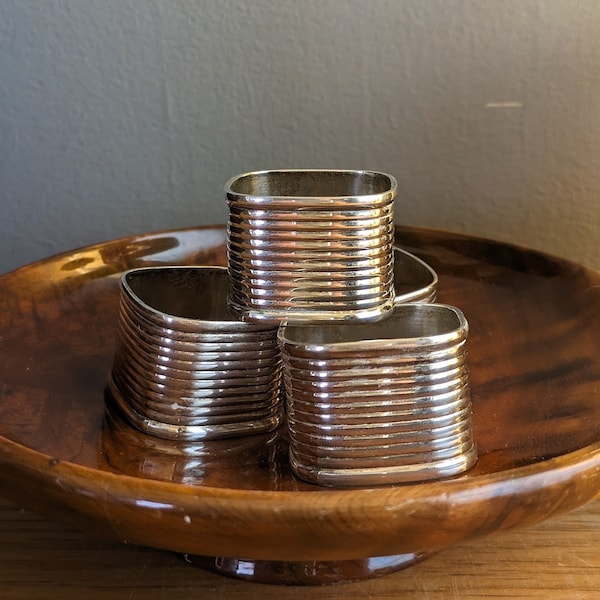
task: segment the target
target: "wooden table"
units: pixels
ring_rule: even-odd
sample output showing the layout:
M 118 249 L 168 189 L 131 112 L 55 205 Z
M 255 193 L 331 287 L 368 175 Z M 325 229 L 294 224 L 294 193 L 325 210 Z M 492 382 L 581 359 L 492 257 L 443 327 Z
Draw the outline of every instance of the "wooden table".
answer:
M 320 588 L 286 587 L 243 582 L 212 574 L 186 564 L 183 558 L 172 553 L 100 540 L 22 510 L 5 500 L 0 500 L 0 597 L 4 600 L 27 599 L 93 600 L 114 599 L 141 600 L 199 598 L 236 600 L 256 598 L 267 599 L 332 598 L 355 599 L 361 598 L 434 600 L 494 598 L 587 599 L 597 598 L 600 590 L 600 499 L 568 514 L 551 519 L 533 528 L 514 530 L 448 549 L 409 569 L 381 578 Z

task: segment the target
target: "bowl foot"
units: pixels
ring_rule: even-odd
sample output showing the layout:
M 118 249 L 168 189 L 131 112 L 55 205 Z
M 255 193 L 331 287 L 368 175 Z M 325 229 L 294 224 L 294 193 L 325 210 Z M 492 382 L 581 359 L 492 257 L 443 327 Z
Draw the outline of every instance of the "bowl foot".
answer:
M 309 586 L 319 586 L 349 582 L 382 576 L 411 566 L 429 557 L 432 553 L 409 553 L 403 554 L 352 560 L 324 561 L 304 561 L 292 562 L 214 557 L 194 555 L 184 555 L 187 562 L 204 569 L 226 576 L 256 582 L 271 584 Z

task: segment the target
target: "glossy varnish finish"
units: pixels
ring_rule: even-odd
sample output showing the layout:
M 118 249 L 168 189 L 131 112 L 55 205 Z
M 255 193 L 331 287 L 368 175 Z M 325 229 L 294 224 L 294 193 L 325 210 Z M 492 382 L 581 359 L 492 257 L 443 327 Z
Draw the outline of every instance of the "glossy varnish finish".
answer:
M 177 554 L 103 540 L 54 523 L 0 500 L 0 593 L 3 600 L 112 600 L 124 598 L 128 600 L 187 600 L 199 598 L 209 600 L 353 600 L 376 599 L 399 600 L 463 600 L 502 599 L 555 600 L 596 599 L 600 586 L 600 555 L 597 541 L 600 519 L 600 501 L 596 501 L 569 513 L 530 528 L 513 530 L 475 542 L 458 544 L 407 570 L 371 580 L 318 588 L 285 587 L 250 583 L 219 576 L 190 566 Z
M 476 466 L 463 476 L 442 482 L 349 490 L 326 490 L 297 480 L 290 474 L 284 434 L 187 446 L 146 437 L 105 412 L 104 389 L 114 350 L 118 305 L 118 277 L 125 268 L 163 264 L 225 264 L 225 232 L 221 227 L 151 234 L 103 244 L 34 264 L 0 278 L 0 493 L 26 507 L 118 539 L 189 553 L 285 561 L 362 559 L 368 557 L 427 551 L 517 525 L 529 525 L 590 500 L 600 488 L 600 275 L 570 263 L 506 245 L 437 232 L 397 229 L 397 244 L 426 260 L 439 274 L 438 301 L 461 307 L 470 323 L 469 357 L 474 433 L 480 457 Z

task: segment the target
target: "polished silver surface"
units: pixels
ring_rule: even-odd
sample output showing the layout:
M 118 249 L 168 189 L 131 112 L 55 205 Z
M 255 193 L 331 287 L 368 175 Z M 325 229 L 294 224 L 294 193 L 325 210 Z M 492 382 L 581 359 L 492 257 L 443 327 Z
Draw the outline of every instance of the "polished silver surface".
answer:
M 354 250 L 342 249 L 328 249 L 320 248 L 309 251 L 304 249 L 301 255 L 303 260 L 313 263 L 339 261 L 342 268 L 348 267 L 348 263 L 363 261 L 367 265 L 388 265 L 390 260 L 390 249 L 388 243 L 375 248 L 363 248 L 359 253 Z M 298 268 L 298 262 L 297 250 L 293 249 L 279 250 L 276 254 L 270 249 L 263 249 L 259 247 L 246 247 L 230 242 L 228 246 L 229 251 L 229 260 L 233 259 L 242 264 L 249 260 L 269 261 L 275 264 L 284 264 L 289 261 Z
M 169 439 L 193 440 L 222 438 L 270 431 L 279 425 L 283 417 L 281 397 L 281 362 L 275 326 L 244 322 L 230 308 L 227 301 L 229 282 L 227 269 L 217 267 L 149 267 L 128 271 L 122 275 L 117 347 L 109 380 L 107 398 L 115 404 L 132 425 L 149 434 Z
M 306 433 L 294 431 L 294 439 L 298 441 L 313 445 L 315 453 L 318 454 L 322 451 L 328 453 L 334 448 L 342 447 L 367 453 L 377 448 L 384 447 L 391 444 L 396 445 L 418 443 L 421 448 L 429 448 L 431 444 L 445 444 L 448 439 L 459 439 L 454 437 L 466 432 L 471 436 L 471 426 L 469 420 L 446 426 L 419 430 L 395 432 L 391 433 L 387 431 L 383 433 L 379 432 L 358 436 L 351 433 L 347 434 L 341 433 L 333 436 L 330 432 L 324 434 Z
M 309 352 L 311 357 L 343 357 L 347 359 L 358 359 L 363 352 L 371 352 L 379 354 L 386 348 L 396 349 L 396 354 L 400 357 L 408 350 L 410 357 L 420 357 L 425 352 L 446 352 L 450 355 L 454 354 L 454 346 L 467 338 L 468 326 L 465 316 L 458 308 L 442 304 L 406 303 L 395 307 L 394 311 L 384 320 L 365 323 L 296 323 L 290 320 L 279 328 L 278 337 L 281 344 L 294 355 L 302 356 Z
M 460 310 L 441 305 L 419 306 L 436 300 L 438 279 L 434 270 L 422 260 L 394 245 L 394 213 L 395 179 L 382 173 L 361 171 L 286 170 L 251 173 L 235 177 L 226 186 L 229 211 L 227 234 L 228 267 L 152 267 L 128 271 L 122 275 L 118 341 L 106 396 L 134 426 L 149 434 L 169 439 L 198 440 L 245 435 L 274 430 L 283 420 L 282 384 L 286 388 L 292 469 L 298 476 L 318 484 L 344 486 L 421 480 L 458 474 L 477 459 L 470 424 L 470 402 L 465 348 L 468 326 Z
M 329 207 L 335 211 L 341 207 L 358 210 L 371 209 L 387 206 L 392 199 L 396 189 L 395 179 L 389 175 L 372 171 L 343 170 L 299 169 L 257 171 L 235 176 L 227 182 L 225 188 L 228 195 L 235 198 L 237 206 L 248 206 L 254 208 L 280 208 L 296 210 L 316 208 L 320 210 Z
M 275 242 L 280 243 L 300 243 L 308 247 L 311 242 L 319 242 L 323 240 L 331 240 L 335 243 L 345 242 L 351 244 L 363 240 L 379 240 L 383 237 L 389 237 L 389 224 L 392 220 L 391 216 L 382 223 L 376 221 L 374 225 L 369 221 L 364 226 L 355 228 L 347 228 L 342 231 L 335 230 L 335 225 L 327 229 L 321 227 L 317 228 L 301 228 L 291 229 L 250 227 L 246 224 L 235 225 L 230 222 L 229 229 L 230 238 L 238 238 L 240 243 L 247 243 L 258 246 L 265 243 Z
M 343 211 L 339 210 L 339 201 L 327 204 L 327 198 L 317 200 L 317 205 L 309 207 L 305 205 L 288 206 L 276 208 L 274 204 L 252 208 L 247 206 L 241 206 L 236 203 L 230 203 L 230 222 L 235 223 L 245 223 L 267 229 L 283 227 L 287 228 L 296 227 L 301 223 L 306 228 L 329 229 L 334 228 L 343 231 L 354 226 L 372 226 L 377 223 L 367 222 L 374 219 L 380 222 L 386 222 L 392 219 L 394 214 L 393 203 L 386 197 L 385 204 L 378 207 L 353 207 L 346 205 Z M 226 185 L 226 190 L 229 198 L 229 192 Z M 359 177 L 361 172 L 357 171 Z
M 295 446 L 298 450 L 313 456 L 358 458 L 377 456 L 391 456 L 406 453 L 416 453 L 424 451 L 425 445 L 419 440 L 390 441 L 382 444 L 368 446 L 336 445 L 329 439 L 308 437 L 302 439 L 298 437 L 295 440 Z M 470 441 L 471 432 L 466 430 L 443 437 L 439 436 L 429 440 L 426 449 L 437 449 L 454 448 Z
M 398 247 L 394 247 L 394 272 L 395 304 L 414 302 L 425 302 L 432 303 L 436 301 L 438 282 L 438 276 L 434 269 L 424 261 L 416 256 Z
M 408 482 L 457 475 L 474 464 L 476 455 L 471 425 L 471 407 L 466 356 L 467 322 L 460 309 L 445 305 L 414 302 L 396 305 L 389 317 L 380 321 L 364 323 L 284 323 L 279 330 L 278 337 L 282 350 L 290 442 L 290 458 L 293 470 L 300 477 L 316 484 L 342 486 Z M 433 291 L 437 282 L 429 272 L 421 287 Z
M 145 433 L 167 439 L 191 441 L 228 438 L 262 433 L 274 430 L 280 425 L 282 417 L 281 411 L 277 411 L 269 418 L 261 418 L 255 421 L 238 421 L 213 425 L 182 425 L 167 423 L 162 420 L 155 420 L 144 413 L 138 412 L 116 386 L 112 385 L 113 380 L 109 379 L 110 401 L 114 402 L 128 421 Z
M 368 486 L 381 484 L 402 483 L 411 483 L 454 476 L 471 468 L 477 459 L 477 452 L 474 444 L 457 456 L 449 459 L 426 462 L 418 464 L 394 466 L 390 465 L 384 465 L 376 467 L 344 468 L 328 468 L 298 460 L 293 450 L 290 450 L 290 463 L 295 474 L 302 479 L 310 482 L 334 487 L 353 486 Z
M 249 173 L 232 178 L 225 186 L 229 210 L 227 243 L 230 284 L 229 302 L 232 309 L 249 321 L 277 322 L 290 318 L 297 320 L 366 320 L 380 318 L 392 309 L 394 301 L 393 245 L 394 241 L 393 203 L 396 192 L 396 182 L 392 176 L 370 171 L 312 170 L 280 170 Z

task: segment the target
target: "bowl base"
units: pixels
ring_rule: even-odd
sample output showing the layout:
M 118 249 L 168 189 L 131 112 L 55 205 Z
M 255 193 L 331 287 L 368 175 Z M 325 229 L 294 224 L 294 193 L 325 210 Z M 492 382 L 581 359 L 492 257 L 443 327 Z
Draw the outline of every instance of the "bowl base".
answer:
M 324 561 L 276 561 L 203 556 L 195 555 L 183 555 L 186 561 L 203 569 L 226 576 L 253 582 L 281 585 L 312 586 L 320 586 L 352 582 L 386 575 L 411 566 L 431 556 L 433 552 L 427 553 L 411 553 L 352 560 Z

